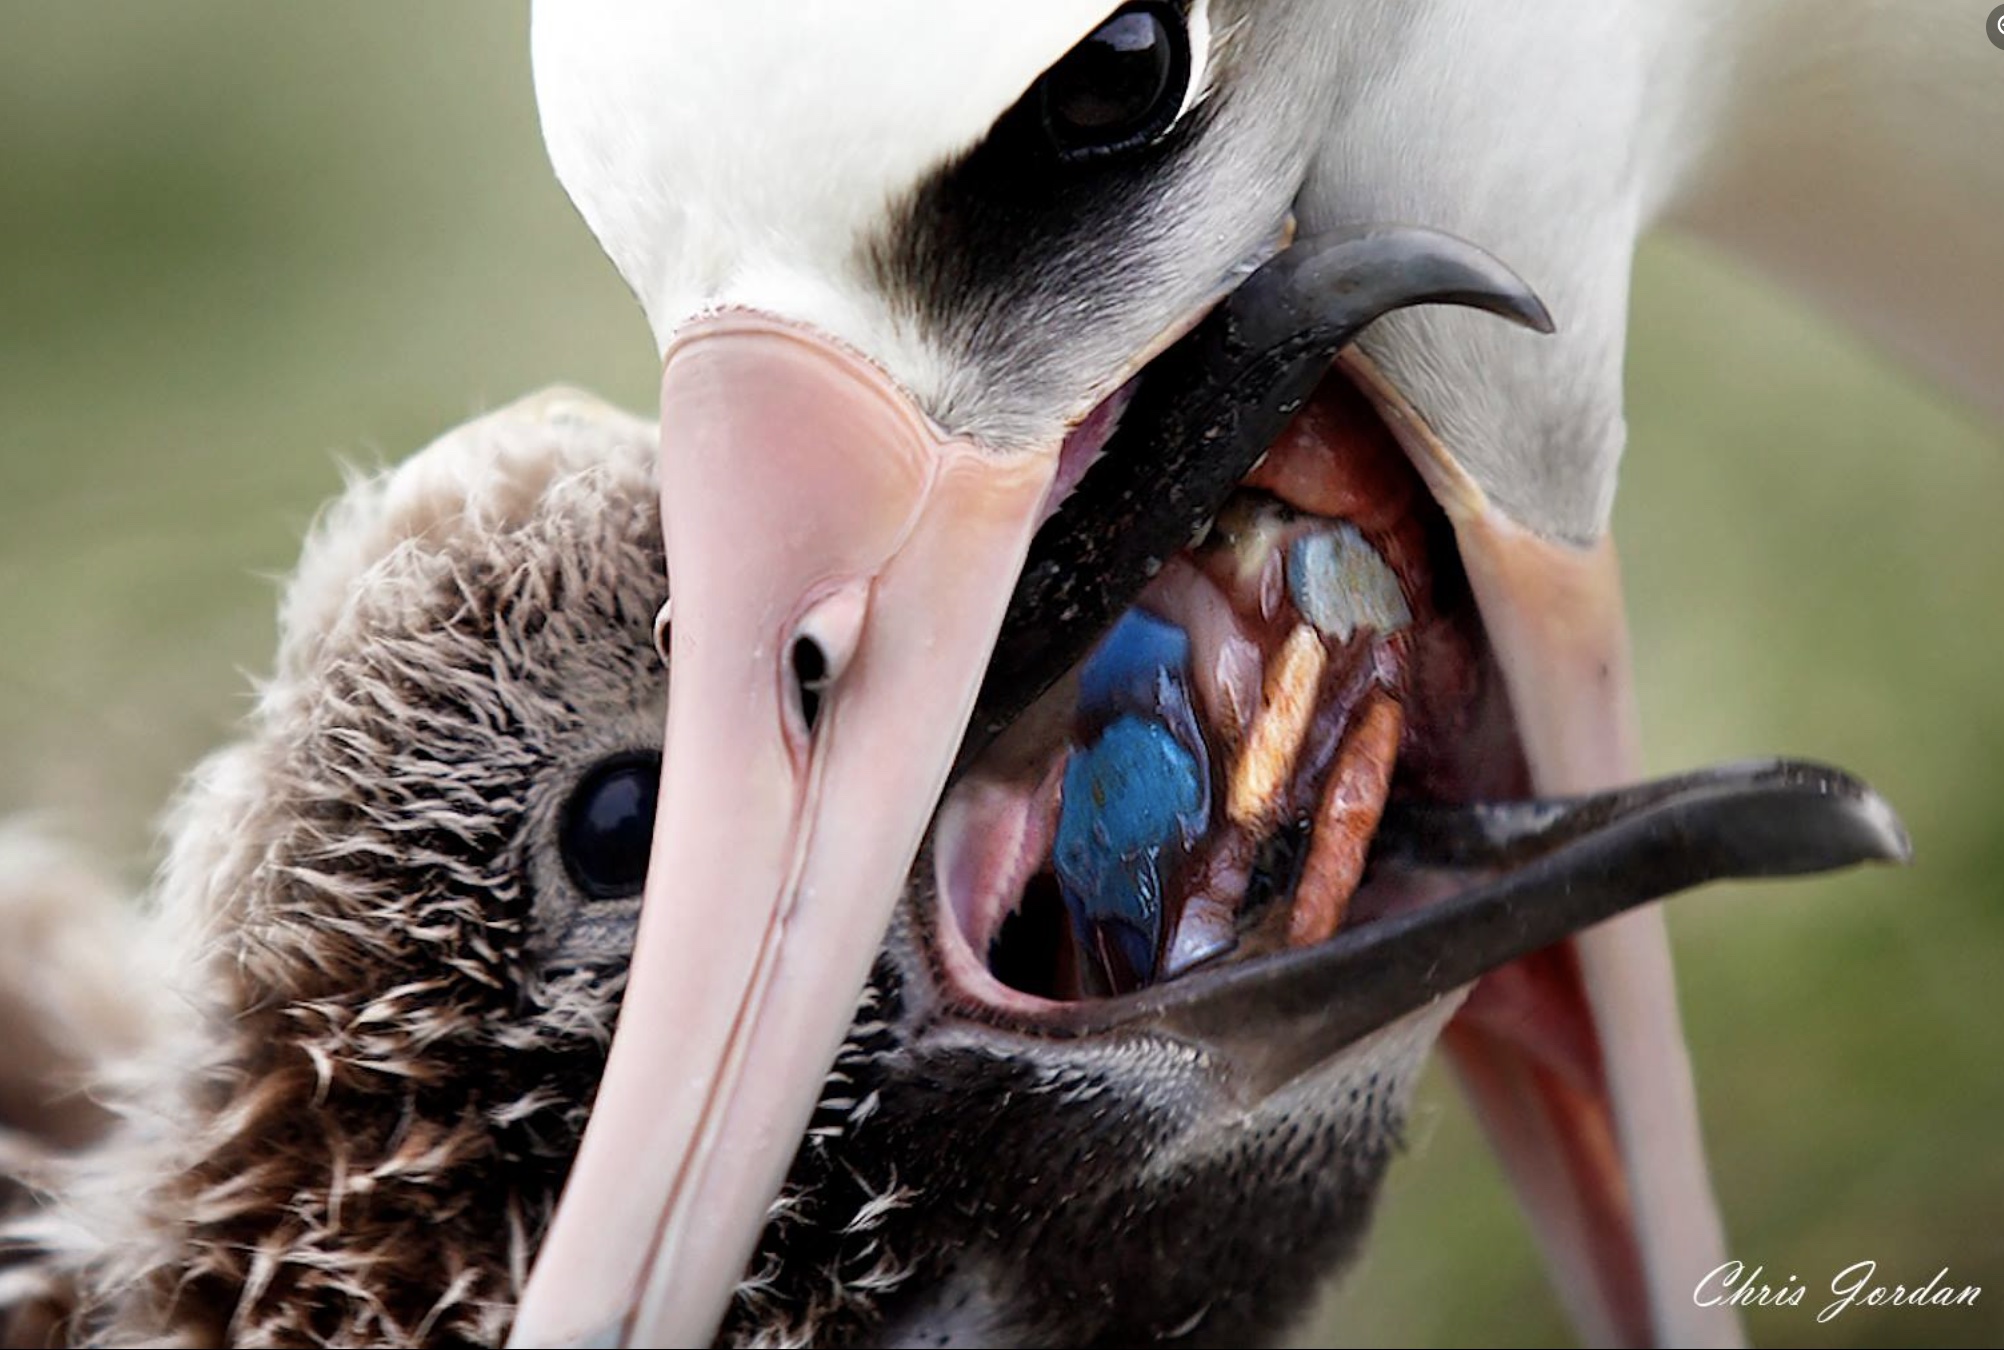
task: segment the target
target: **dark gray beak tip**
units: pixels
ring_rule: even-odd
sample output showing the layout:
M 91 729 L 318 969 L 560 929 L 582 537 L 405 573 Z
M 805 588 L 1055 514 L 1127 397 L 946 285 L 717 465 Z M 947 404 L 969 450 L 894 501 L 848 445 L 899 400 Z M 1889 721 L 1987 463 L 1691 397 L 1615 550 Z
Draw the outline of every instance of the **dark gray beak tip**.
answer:
M 1880 800 L 1879 804 L 1884 808 L 1885 852 L 1880 856 L 1880 860 L 1902 866 L 1911 864 L 1915 858 L 1911 835 L 1890 805 Z
M 1550 311 L 1528 282 L 1494 254 L 1463 239 L 1423 226 L 1378 223 L 1341 227 L 1301 241 L 1266 264 L 1223 308 L 1239 323 L 1238 341 L 1256 351 L 1293 344 L 1302 348 L 1334 350 L 1375 318 L 1399 308 L 1435 304 L 1478 309 L 1546 335 L 1556 330 Z
M 1816 840 L 1816 850 L 1801 859 L 1804 871 L 1819 871 L 1852 863 L 1878 862 L 1906 866 L 1915 856 L 1910 833 L 1890 803 L 1866 783 L 1838 768 L 1807 762 L 1777 761 L 1748 767 L 1752 776 L 1784 781 L 1791 790 L 1773 800 L 1783 807 L 1791 797 L 1800 800 L 1803 814 L 1814 814 L 1820 826 L 1805 833 L 1805 840 Z
M 1545 304 L 1536 294 L 1526 291 L 1521 305 L 1511 311 L 1508 315 L 1523 326 L 1543 335 L 1550 336 L 1556 332 L 1556 324 Z
M 1408 233 L 1414 245 L 1430 252 L 1443 275 L 1434 299 L 1438 302 L 1483 310 L 1544 336 L 1556 332 L 1555 320 L 1541 298 L 1522 277 L 1496 257 L 1475 246 L 1454 237 L 1411 228 Z

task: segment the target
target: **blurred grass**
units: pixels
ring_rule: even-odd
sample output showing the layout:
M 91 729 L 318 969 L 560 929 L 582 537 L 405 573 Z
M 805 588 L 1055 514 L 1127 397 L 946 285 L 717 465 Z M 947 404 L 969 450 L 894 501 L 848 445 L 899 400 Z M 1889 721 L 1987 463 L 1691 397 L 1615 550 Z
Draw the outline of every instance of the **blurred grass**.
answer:
M 645 326 L 548 174 L 536 132 L 520 9 L 459 0 L 396 10 L 350 4 L 72 4 L 7 9 L 0 74 L 0 812 L 41 809 L 138 878 L 150 863 L 150 820 L 181 771 L 226 733 L 271 646 L 274 588 L 316 506 L 340 484 L 336 460 L 399 457 L 468 414 L 561 379 L 644 409 L 656 378 Z M 1756 1310 L 1755 1340 L 1800 1345 L 1989 1344 L 2004 1338 L 2004 1073 L 1994 1038 L 2004 1006 L 2004 696 L 2003 448 L 1996 428 L 1979 424 L 1783 297 L 1686 245 L 1658 244 L 1643 256 L 1631 356 L 1631 449 L 1619 511 L 1651 764 L 1663 770 L 1769 751 L 1816 755 L 1864 773 L 1903 810 L 1920 852 L 1913 869 L 1760 889 L 1724 888 L 1676 904 L 1673 922 L 1706 1120 L 1736 1255 L 1822 1290 L 1836 1270 L 1869 1256 L 1885 1278 L 1920 1284 L 1941 1267 L 1987 1290 L 1976 1311 L 1855 1310 L 1824 1326 L 1805 1309 Z M 1427 1086 L 1412 1159 L 1395 1173 L 1376 1240 L 1338 1304 L 1342 1338 L 1355 1344 L 1544 1343 L 1566 1335 L 1518 1217 L 1448 1084 Z

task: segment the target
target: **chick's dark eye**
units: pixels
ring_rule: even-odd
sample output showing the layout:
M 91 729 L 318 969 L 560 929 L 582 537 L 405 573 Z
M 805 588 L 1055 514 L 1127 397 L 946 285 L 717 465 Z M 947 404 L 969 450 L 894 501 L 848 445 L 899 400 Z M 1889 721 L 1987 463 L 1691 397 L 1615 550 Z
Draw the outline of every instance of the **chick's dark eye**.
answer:
M 1191 54 L 1184 19 L 1172 6 L 1151 3 L 1130 5 L 1116 13 L 1042 76 L 1037 87 L 1045 131 L 1061 158 L 1075 160 L 1120 152 L 1151 142 L 1176 121 L 1190 77 Z
M 642 890 L 650 849 L 660 768 L 659 754 L 621 755 L 596 765 L 583 776 L 566 804 L 560 826 L 560 847 L 566 870 L 584 894 L 595 901 L 635 896 Z

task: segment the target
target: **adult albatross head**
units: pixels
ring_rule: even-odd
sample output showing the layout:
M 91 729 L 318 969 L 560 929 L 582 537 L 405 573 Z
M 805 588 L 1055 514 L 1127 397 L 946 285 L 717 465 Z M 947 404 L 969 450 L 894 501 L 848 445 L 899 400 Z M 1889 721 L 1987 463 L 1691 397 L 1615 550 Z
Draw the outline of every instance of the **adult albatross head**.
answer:
M 1659 919 L 1642 912 L 1527 962 L 1496 934 L 1447 944 L 1464 965 L 1405 964 L 1425 943 L 1383 923 L 1447 887 L 1383 883 L 1387 806 L 1600 790 L 1637 771 L 1622 606 L 1607 522 L 1622 437 L 1620 367 L 1632 244 L 1681 166 L 1672 119 L 1642 109 L 1665 45 L 1613 15 L 1509 15 L 1472 3 L 1340 7 L 1304 0 L 928 5 L 560 5 L 535 12 L 535 79 L 552 163 L 646 313 L 663 357 L 661 467 L 675 675 L 650 881 L 623 1018 L 578 1164 L 514 1332 L 519 1343 L 687 1343 L 711 1337 L 777 1193 L 944 790 L 940 830 L 920 862 L 943 1022 L 1221 1057 L 1246 1069 L 1247 1105 L 1401 1036 L 1428 1044 L 1467 981 L 1490 971 L 1448 1039 L 1590 1340 L 1730 1340 L 1731 1313 L 1693 1308 L 1687 1292 L 1720 1251 Z M 1287 972 L 1341 950 L 1346 932 L 1369 957 L 1296 987 Z M 1155 1329 L 1209 1336 L 1194 1305 Z

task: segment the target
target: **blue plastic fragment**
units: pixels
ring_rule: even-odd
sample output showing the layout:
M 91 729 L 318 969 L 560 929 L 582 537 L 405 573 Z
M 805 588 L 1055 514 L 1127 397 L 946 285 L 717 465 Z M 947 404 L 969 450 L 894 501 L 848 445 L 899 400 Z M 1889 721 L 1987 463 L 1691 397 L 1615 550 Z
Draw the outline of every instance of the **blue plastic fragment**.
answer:
M 1181 627 L 1136 608 L 1127 612 L 1108 631 L 1081 668 L 1078 708 L 1083 720 L 1092 724 L 1108 721 L 1125 712 L 1158 717 L 1171 688 L 1179 690 L 1187 678 L 1191 640 Z
M 1089 952 L 1096 932 L 1116 944 L 1132 976 L 1143 983 L 1153 980 L 1163 921 L 1163 882 L 1205 823 L 1208 793 L 1202 764 L 1161 722 L 1128 714 L 1115 719 L 1095 742 L 1074 752 L 1067 765 L 1052 864 L 1076 931 Z

